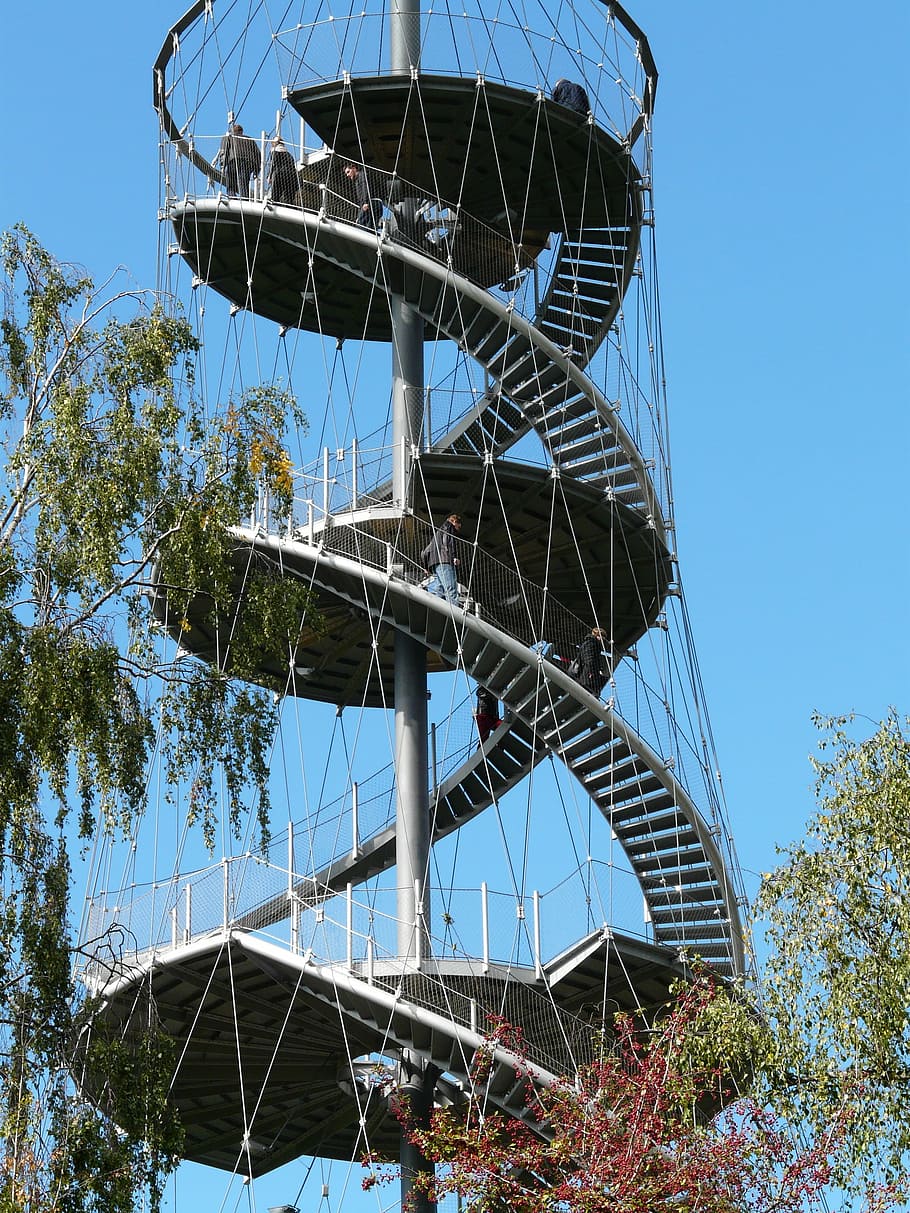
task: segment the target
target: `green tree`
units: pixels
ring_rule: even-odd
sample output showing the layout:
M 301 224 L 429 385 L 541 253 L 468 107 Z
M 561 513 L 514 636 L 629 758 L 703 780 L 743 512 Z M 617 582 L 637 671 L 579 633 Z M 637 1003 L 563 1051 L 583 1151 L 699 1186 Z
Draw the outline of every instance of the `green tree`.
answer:
M 821 757 L 814 760 L 818 811 L 809 824 L 805 840 L 781 851 L 785 861 L 764 878 L 756 910 L 765 923 L 769 955 L 764 982 L 765 1009 L 775 1049 L 766 1074 L 769 1097 L 793 1119 L 817 1131 L 846 1099 L 856 1107 L 838 1154 L 838 1179 L 851 1189 L 906 1176 L 910 1161 L 910 747 L 909 725 L 892 712 L 867 740 L 856 741 L 847 718 L 819 719 Z
M 402 1117 L 417 1146 L 441 1168 L 418 1178 L 427 1190 L 467 1195 L 477 1213 L 624 1213 L 642 1213 L 660 1206 L 783 1213 L 850 1204 L 877 1213 L 910 1198 L 910 739 L 910 723 L 892 712 L 866 740 L 855 741 L 846 718 L 815 720 L 823 734 L 815 770 L 818 808 L 802 841 L 781 850 L 782 864 L 764 877 L 756 905 L 756 924 L 764 929 L 767 958 L 760 983 L 740 995 L 702 970 L 648 1026 L 644 1017 L 619 1017 L 603 1041 L 609 1046 L 602 1056 L 546 1090 L 527 1084 L 527 1119 L 517 1122 L 484 1106 L 483 1054 L 463 1106 L 434 1112 L 427 1127 Z M 390 1173 L 368 1158 L 368 1187 Z M 528 1064 L 515 1047 L 517 1073 Z
M 589 1062 L 581 1062 L 572 1077 L 545 1084 L 534 1077 L 514 1028 L 496 1029 L 477 1056 L 464 1103 L 434 1110 L 425 1124 L 412 1117 L 407 1103 L 396 1109 L 412 1141 L 439 1169 L 419 1171 L 413 1185 L 436 1199 L 452 1192 L 467 1198 L 474 1213 L 648 1213 L 661 1208 L 698 1210 L 702 1213 L 801 1213 L 824 1206 L 834 1158 L 843 1140 L 850 1114 L 842 1106 L 813 1141 L 794 1131 L 786 1118 L 735 1087 L 730 1071 L 742 1072 L 764 1053 L 764 1028 L 741 998 L 704 969 L 681 988 L 648 1028 L 642 1016 L 618 1015 Z M 525 1076 L 526 1110 L 521 1121 L 498 1111 L 487 1100 L 487 1079 L 494 1049 L 512 1054 L 516 1076 Z M 392 1169 L 369 1157 L 364 1188 L 395 1177 Z M 866 1213 L 880 1213 L 893 1201 L 891 1191 L 872 1190 L 865 1204 Z
M 170 606 L 178 620 L 200 599 L 235 623 L 231 671 L 255 678 L 257 652 L 290 653 L 303 623 L 318 627 L 318 616 L 305 588 L 281 583 L 278 593 L 259 592 L 267 570 L 238 598 L 227 528 L 248 515 L 259 490 L 267 491 L 275 513 L 287 519 L 291 506 L 290 461 L 281 441 L 288 418 L 303 422 L 289 393 L 270 385 L 249 391 L 207 415 L 195 392 L 194 359 L 198 346 L 188 323 L 147 293 L 96 287 L 84 273 L 59 263 L 20 225 L 2 238 L 2 311 L 0 341 L 0 851 L 0 1213 L 129 1209 L 144 1185 L 157 1203 L 161 1177 L 179 1150 L 180 1128 L 168 1111 L 162 1082 L 168 1045 L 152 1024 L 137 1039 L 111 1041 L 94 1034 L 87 1045 L 95 1071 L 109 1077 L 87 1102 L 66 1073 L 84 1013 L 72 975 L 70 847 L 104 830 L 128 828 L 145 806 L 145 781 L 156 722 L 165 721 L 165 767 L 173 785 L 186 774 L 186 736 L 193 737 L 193 814 L 211 840 L 216 817 L 212 788 L 215 770 L 223 770 L 235 829 L 250 798 L 257 802 L 264 833 L 268 814 L 268 756 L 276 711 L 272 693 L 198 661 L 165 661 L 161 639 L 147 627 L 149 582 L 167 583 Z

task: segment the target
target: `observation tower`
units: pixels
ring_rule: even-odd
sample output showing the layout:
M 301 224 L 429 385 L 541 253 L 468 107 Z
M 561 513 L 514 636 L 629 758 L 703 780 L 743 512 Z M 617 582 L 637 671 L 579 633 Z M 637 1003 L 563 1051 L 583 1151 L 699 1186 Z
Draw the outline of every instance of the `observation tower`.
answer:
M 185 1125 L 187 1159 L 256 1178 L 301 1158 L 401 1160 L 403 1199 L 422 1160 L 402 1138 L 388 1090 L 403 1087 L 425 1108 L 467 1099 L 472 1062 L 495 1015 L 520 1026 L 537 1082 L 574 1072 L 617 1009 L 657 1008 L 697 954 L 729 978 L 744 973 L 740 883 L 723 812 L 678 567 L 670 481 L 653 242 L 651 129 L 657 74 L 646 37 L 622 6 L 591 0 L 523 5 L 371 0 L 354 12 L 335 1 L 248 5 L 200 0 L 166 34 L 152 74 L 161 132 L 161 284 L 191 315 L 202 341 L 204 385 L 214 408 L 258 381 L 279 382 L 296 395 L 310 426 L 293 434 L 294 514 L 279 526 L 266 496 L 232 531 L 238 602 L 253 566 L 305 583 L 318 600 L 320 627 L 304 618 L 290 652 L 264 653 L 256 680 L 282 697 L 272 773 L 279 791 L 269 847 L 224 837 L 214 861 L 193 852 L 179 828 L 133 848 L 118 880 L 98 877 L 85 938 L 127 939 L 117 956 L 98 956 L 85 975 L 109 1023 L 126 1025 L 149 1008 L 176 1044 L 171 1094 Z M 185 658 L 230 668 L 231 621 L 212 622 L 201 602 L 179 623 L 162 584 L 151 595 L 154 617 Z M 420 554 L 454 512 L 457 597 L 437 593 Z M 525 1117 L 523 1085 L 501 1049 L 484 1090 L 488 1106 Z M 570 668 L 583 640 L 600 650 L 602 688 L 585 684 Z M 497 702 L 489 733 L 475 713 L 479 688 Z

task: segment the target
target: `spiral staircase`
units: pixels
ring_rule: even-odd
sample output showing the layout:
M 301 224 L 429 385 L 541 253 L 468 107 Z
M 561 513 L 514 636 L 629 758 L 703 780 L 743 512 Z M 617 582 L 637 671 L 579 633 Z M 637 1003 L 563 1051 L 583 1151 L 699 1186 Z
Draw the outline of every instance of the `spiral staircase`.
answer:
M 265 519 L 234 531 L 238 600 L 251 559 L 278 576 L 301 579 L 316 595 L 325 626 L 300 635 L 287 691 L 334 705 L 386 706 L 394 700 L 396 637 L 407 636 L 425 651 L 427 671 L 457 670 L 494 693 L 504 706 L 503 723 L 430 791 L 430 846 L 475 820 L 551 755 L 562 763 L 611 828 L 641 886 L 653 937 L 647 942 L 603 926 L 548 961 L 507 971 L 476 957 L 366 960 L 326 956 L 263 938 L 264 928 L 319 908 L 396 865 L 395 820 L 315 869 L 291 871 L 287 888 L 238 911 L 168 943 L 136 947 L 90 973 L 108 1021 L 126 1026 L 150 988 L 160 1023 L 177 1043 L 180 1062 L 171 1090 L 186 1127 L 188 1159 L 259 1175 L 303 1154 L 349 1159 L 365 1148 L 394 1158 L 400 1131 L 381 1089 L 351 1059 L 402 1055 L 429 1066 L 438 1103 L 462 1100 L 490 1010 L 522 1026 L 533 1076 L 544 1083 L 573 1070 L 591 1048 L 585 1008 L 605 997 L 627 1010 L 659 1003 L 696 954 L 730 978 L 745 968 L 736 886 L 717 834 L 668 760 L 615 707 L 585 691 L 561 661 L 596 623 L 608 630 L 614 670 L 660 617 L 673 584 L 673 559 L 650 466 L 616 408 L 585 372 L 620 313 L 647 219 L 632 130 L 624 140 L 535 92 L 473 78 L 412 73 L 324 81 L 288 92 L 288 102 L 334 151 L 302 170 L 299 206 L 202 191 L 167 202 L 177 249 L 195 275 L 235 305 L 283 326 L 350 339 L 392 342 L 391 297 L 421 317 L 427 335 L 454 343 L 481 368 L 487 388 L 455 424 L 403 453 L 405 479 L 383 478 L 278 534 Z M 354 223 L 340 167 L 350 158 L 409 186 L 454 218 L 449 239 L 437 246 L 404 237 L 391 210 L 377 232 Z M 451 605 L 425 589 L 417 554 L 454 501 L 464 517 L 463 602 Z M 179 626 L 159 585 L 152 609 L 185 650 L 229 668 L 231 620 L 211 621 L 200 603 Z M 524 1084 L 507 1049 L 495 1049 L 487 1100 L 515 1117 L 526 1117 Z M 156 101 L 165 132 L 217 186 L 219 169 L 187 148 L 161 87 L 173 32 L 156 64 Z M 521 314 L 507 293 L 549 245 L 547 280 L 530 315 Z M 536 434 L 546 467 L 505 458 L 517 443 Z M 261 681 L 287 680 L 285 656 L 264 659 Z

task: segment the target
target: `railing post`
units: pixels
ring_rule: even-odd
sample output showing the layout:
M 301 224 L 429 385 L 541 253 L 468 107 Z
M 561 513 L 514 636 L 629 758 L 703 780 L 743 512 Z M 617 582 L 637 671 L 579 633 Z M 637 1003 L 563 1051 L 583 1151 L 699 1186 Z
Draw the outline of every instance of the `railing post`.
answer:
M 371 931 L 367 939 L 367 980 L 370 985 L 374 984 L 375 975 L 374 971 L 375 967 L 375 942 Z
M 355 511 L 358 507 L 358 470 L 357 466 L 358 450 L 357 438 L 353 438 L 351 447 L 352 471 L 351 508 Z
M 300 908 L 299 901 L 291 892 L 290 943 L 292 954 L 299 954 L 300 948 Z
M 329 479 L 329 448 L 325 447 L 323 453 L 323 505 L 324 521 L 327 521 L 330 512 L 329 508 L 330 504 Z
M 347 945 L 346 960 L 348 970 L 353 969 L 353 884 L 348 881 L 346 889 L 346 923 Z
M 171 910 L 171 944 L 172 948 L 176 949 L 178 940 L 178 907 L 176 903 Z
M 482 968 L 484 972 L 488 972 L 490 966 L 489 925 L 488 896 L 488 887 L 486 882 L 482 882 L 481 887 L 482 938 L 482 955 L 483 961 Z
M 307 525 L 308 541 L 311 547 L 315 542 L 314 517 L 314 505 L 312 500 L 307 501 Z
M 184 943 L 189 943 L 192 935 L 191 921 L 192 905 L 192 886 L 188 882 L 185 888 L 185 916 Z
M 299 950 L 299 919 L 300 911 L 299 900 L 295 893 L 294 886 L 294 843 L 295 843 L 293 822 L 290 822 L 288 828 L 287 868 L 288 872 L 287 895 L 290 911 L 290 945 L 292 953 L 296 954 Z
M 222 858 L 223 882 L 223 930 L 226 932 L 228 928 L 230 908 L 230 890 L 229 861 L 227 857 Z
M 287 857 L 288 879 L 288 895 L 291 896 L 293 892 L 294 876 L 294 843 L 295 843 L 293 822 L 290 822 L 288 828 L 288 846 Z
M 432 796 L 434 803 L 437 797 L 437 756 L 436 733 L 436 723 L 431 723 L 430 734 L 431 756 L 431 778 Z
M 401 440 L 399 453 L 400 467 L 400 483 L 402 487 L 401 499 L 397 504 L 403 509 L 407 503 L 407 487 L 408 483 L 407 470 L 407 437 L 403 436 Z
M 415 921 L 415 949 L 414 954 L 418 970 L 423 962 L 423 950 L 425 927 L 425 909 L 421 896 L 421 881 L 417 878 L 414 882 L 414 903 L 416 908 Z
M 533 919 L 534 941 L 534 958 L 535 976 L 537 980 L 542 980 L 543 976 L 543 971 L 541 959 L 541 939 L 540 906 L 539 892 L 534 889 L 533 896 Z
M 425 403 L 425 450 L 430 451 L 432 447 L 432 431 L 431 408 L 431 389 L 427 386 L 424 397 Z
M 359 815 L 358 782 L 353 782 L 352 788 L 352 859 L 356 860 L 360 855 L 359 832 Z

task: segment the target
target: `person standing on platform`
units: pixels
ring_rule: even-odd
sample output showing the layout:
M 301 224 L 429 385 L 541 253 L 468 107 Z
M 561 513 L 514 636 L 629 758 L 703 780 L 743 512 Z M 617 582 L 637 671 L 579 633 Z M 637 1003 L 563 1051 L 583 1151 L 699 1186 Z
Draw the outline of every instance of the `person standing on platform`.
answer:
M 356 221 L 358 225 L 377 228 L 382 218 L 382 205 L 380 200 L 372 196 L 371 184 L 366 170 L 349 161 L 344 168 L 344 174 L 353 185 L 354 199 L 358 209 Z
M 585 89 L 578 83 L 562 77 L 554 86 L 552 92 L 552 99 L 559 104 L 571 109 L 582 116 L 587 117 L 591 109 L 589 99 Z
M 432 539 L 420 555 L 425 567 L 433 572 L 433 577 L 426 587 L 427 591 L 447 600 L 451 604 L 457 605 L 459 600 L 457 574 L 457 540 L 462 524 L 460 515 L 452 512 L 436 531 Z
M 299 197 L 297 168 L 293 157 L 286 149 L 281 139 L 276 137 L 272 145 L 269 170 L 269 182 L 270 194 L 273 201 L 280 204 L 299 205 Z
M 570 673 L 575 677 L 582 687 L 598 698 L 610 674 L 608 660 L 603 648 L 607 636 L 601 628 L 595 627 L 578 645 L 576 657 L 569 669 Z
M 223 138 L 216 162 L 222 168 L 227 192 L 234 196 L 248 196 L 251 178 L 259 175 L 261 168 L 261 156 L 259 148 L 253 139 L 245 135 L 242 125 L 235 123 Z

